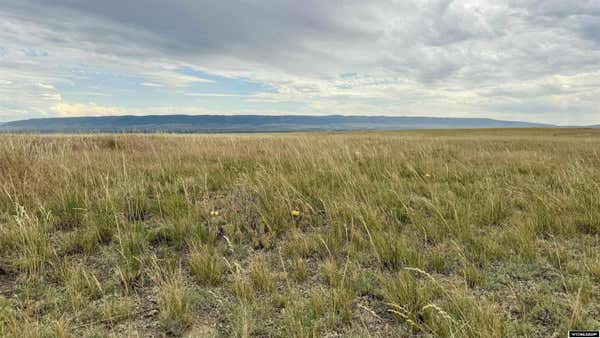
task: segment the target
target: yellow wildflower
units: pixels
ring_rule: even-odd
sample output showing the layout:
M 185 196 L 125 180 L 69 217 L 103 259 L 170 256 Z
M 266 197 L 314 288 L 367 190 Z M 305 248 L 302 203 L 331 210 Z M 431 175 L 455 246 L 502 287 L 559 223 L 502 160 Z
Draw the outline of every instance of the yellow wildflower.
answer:
M 291 213 L 292 216 L 295 217 L 299 217 L 300 215 L 300 211 L 298 210 L 292 210 Z
M 219 211 L 217 210 L 212 210 L 211 212 L 210 210 L 210 215 L 213 216 L 219 216 Z

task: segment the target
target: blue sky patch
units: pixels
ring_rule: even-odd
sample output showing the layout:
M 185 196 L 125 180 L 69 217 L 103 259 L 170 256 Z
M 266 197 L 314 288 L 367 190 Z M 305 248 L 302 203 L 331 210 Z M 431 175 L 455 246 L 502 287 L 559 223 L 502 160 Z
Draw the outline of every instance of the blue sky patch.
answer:
M 27 48 L 22 48 L 21 50 L 26 56 L 31 57 L 43 57 L 48 56 L 48 52 L 40 49 L 38 49 L 26 47 Z
M 204 72 L 187 67 L 183 67 L 176 70 L 178 73 L 194 77 L 205 80 L 209 80 L 211 82 L 195 82 L 188 88 L 190 92 L 201 93 L 227 94 L 234 95 L 248 95 L 260 93 L 276 92 L 275 88 L 269 85 L 243 78 L 231 78 Z
M 229 111 L 234 112 L 248 110 L 288 110 L 297 111 L 306 105 L 292 102 L 269 102 L 257 100 L 253 100 L 253 95 L 261 93 L 272 93 L 276 91 L 274 87 L 244 78 L 231 78 L 204 72 L 188 68 L 179 68 L 172 72 L 191 77 L 198 78 L 198 82 L 191 81 L 185 86 L 167 86 L 160 82 L 160 78 L 148 78 L 141 75 L 121 74 L 91 69 L 83 65 L 78 65 L 71 71 L 75 75 L 71 81 L 60 83 L 56 87 L 65 102 L 87 104 L 92 103 L 105 106 L 111 106 L 118 102 L 120 107 L 135 108 L 169 106 L 194 107 L 217 111 Z

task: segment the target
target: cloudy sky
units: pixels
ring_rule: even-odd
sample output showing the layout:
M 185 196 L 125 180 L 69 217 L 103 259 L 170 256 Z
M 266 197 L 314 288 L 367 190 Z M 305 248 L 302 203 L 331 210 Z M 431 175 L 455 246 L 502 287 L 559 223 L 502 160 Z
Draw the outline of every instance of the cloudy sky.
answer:
M 0 0 L 0 122 L 33 117 L 132 114 L 294 114 L 399 115 L 481 117 L 566 124 L 600 124 L 600 0 L 547 0 L 441 1 L 413 0 L 398 1 L 248 0 L 242 1 L 132 0 Z

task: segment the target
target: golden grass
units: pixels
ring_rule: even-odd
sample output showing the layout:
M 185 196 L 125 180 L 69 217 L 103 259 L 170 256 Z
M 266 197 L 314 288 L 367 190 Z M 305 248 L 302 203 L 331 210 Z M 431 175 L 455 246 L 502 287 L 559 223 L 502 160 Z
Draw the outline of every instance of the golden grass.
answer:
M 0 135 L 0 336 L 56 336 L 191 335 L 242 336 L 383 336 L 498 337 L 502 336 L 563 337 L 568 329 L 598 328 L 600 315 L 600 131 L 579 129 L 527 130 L 448 130 L 432 131 L 207 135 Z

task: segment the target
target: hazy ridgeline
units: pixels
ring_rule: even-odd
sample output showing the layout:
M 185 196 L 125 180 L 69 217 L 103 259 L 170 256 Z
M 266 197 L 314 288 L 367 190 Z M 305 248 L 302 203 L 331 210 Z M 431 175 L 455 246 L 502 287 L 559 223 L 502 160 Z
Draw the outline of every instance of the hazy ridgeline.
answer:
M 229 135 L 95 135 L 65 136 L 0 135 L 0 336 L 158 336 L 165 335 L 213 336 L 376 336 L 501 337 L 505 336 L 564 337 L 568 328 L 600 328 L 600 130 L 481 130 L 477 131 L 438 131 Z

